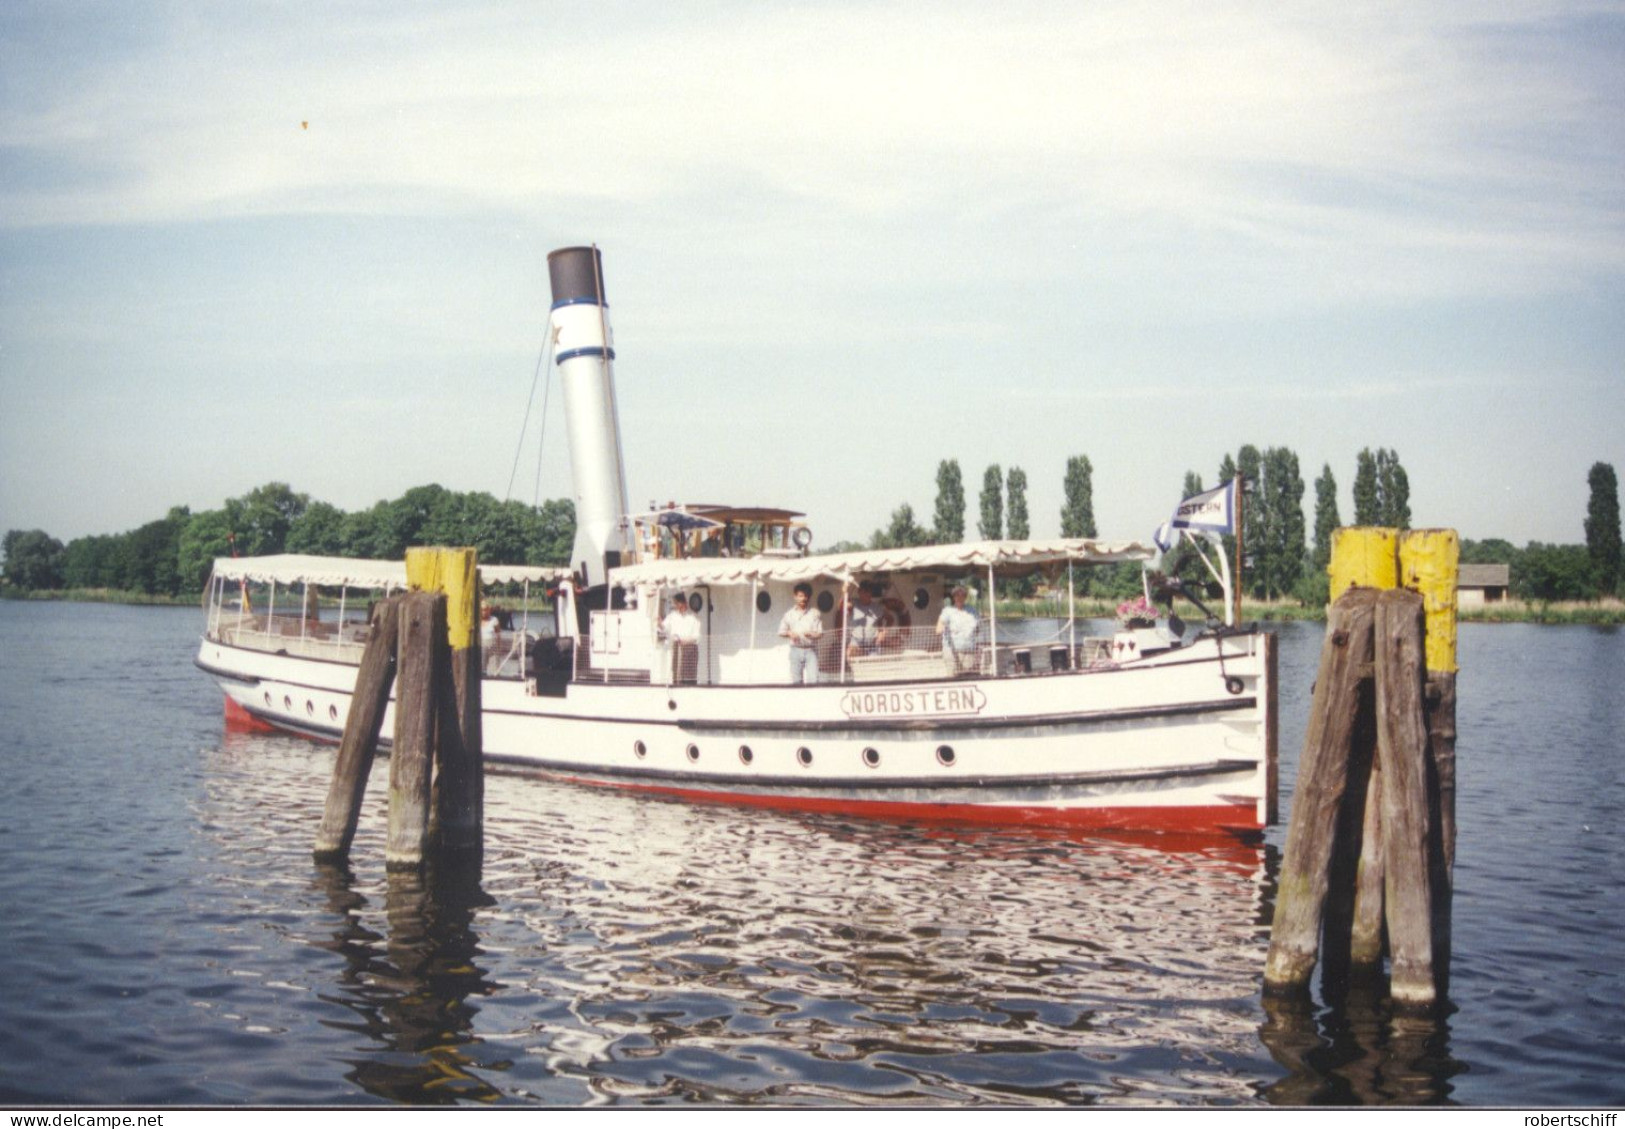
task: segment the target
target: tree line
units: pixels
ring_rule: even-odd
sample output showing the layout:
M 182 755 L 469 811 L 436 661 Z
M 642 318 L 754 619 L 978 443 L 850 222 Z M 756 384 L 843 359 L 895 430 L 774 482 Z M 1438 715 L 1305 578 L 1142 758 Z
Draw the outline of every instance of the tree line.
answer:
M 1329 599 L 1328 569 L 1333 531 L 1342 525 L 1335 474 L 1328 462 L 1316 479 L 1312 531 L 1304 519 L 1305 487 L 1297 454 L 1288 448 L 1245 445 L 1220 460 L 1215 487 L 1239 476 L 1245 486 L 1241 505 L 1246 595 L 1262 599 L 1294 598 L 1311 607 Z M 1617 477 L 1611 465 L 1598 462 L 1587 475 L 1590 492 L 1583 545 L 1550 545 L 1533 542 L 1521 550 L 1502 540 L 1462 541 L 1462 563 L 1509 563 L 1512 595 L 1531 600 L 1586 600 L 1620 593 L 1625 571 L 1621 561 L 1621 529 Z M 874 531 L 866 543 L 844 541 L 830 547 L 834 551 L 956 543 L 966 540 L 967 499 L 958 459 L 939 462 L 932 525 L 921 525 L 908 502 L 894 510 L 887 525 Z M 1355 458 L 1352 525 L 1411 528 L 1410 481 L 1396 450 L 1365 448 Z M 1026 471 L 992 464 L 985 469 L 978 501 L 976 532 L 981 539 L 1026 539 L 1030 534 Z M 1066 538 L 1097 537 L 1092 498 L 1093 465 L 1086 454 L 1066 461 L 1060 534 Z M 1104 595 L 1125 595 L 1138 590 L 1138 565 L 1101 569 L 1080 588 Z M 1189 546 L 1181 546 L 1165 562 L 1170 574 L 1200 585 L 1209 578 L 1206 570 Z M 1204 492 L 1202 476 L 1187 470 L 1182 485 L 1182 499 Z M 1234 537 L 1223 538 L 1228 559 L 1234 561 Z
M 172 598 L 202 591 L 215 557 L 271 555 L 284 552 L 372 559 L 402 559 L 407 546 L 433 544 L 473 545 L 486 563 L 548 565 L 567 563 L 574 536 L 574 505 L 566 499 L 549 500 L 538 508 L 513 500 L 500 502 L 487 492 L 452 492 L 438 485 L 417 486 L 396 499 L 349 513 L 274 481 L 226 502 L 219 508 L 192 513 L 186 506 L 171 508 L 165 517 L 124 533 L 86 536 L 63 543 L 41 530 L 11 530 L 4 535 L 4 584 L 21 590 L 106 589 Z

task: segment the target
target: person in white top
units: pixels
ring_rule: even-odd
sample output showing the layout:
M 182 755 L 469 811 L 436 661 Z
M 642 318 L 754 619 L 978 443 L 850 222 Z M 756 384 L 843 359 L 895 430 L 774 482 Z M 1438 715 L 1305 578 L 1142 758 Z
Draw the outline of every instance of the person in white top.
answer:
M 698 649 L 702 625 L 685 597 L 679 594 L 672 599 L 671 610 L 660 624 L 660 636 L 670 644 L 672 657 L 672 678 L 674 683 L 691 684 L 697 681 Z
M 938 634 L 942 636 L 945 663 L 951 676 L 975 669 L 978 620 L 976 612 L 966 607 L 967 589 L 961 584 L 952 589 L 951 604 L 943 609 L 937 627 Z
M 808 583 L 800 583 L 794 589 L 795 606 L 782 618 L 778 635 L 790 641 L 790 680 L 792 684 L 819 682 L 817 648 L 823 632 L 821 615 L 810 605 L 812 590 Z

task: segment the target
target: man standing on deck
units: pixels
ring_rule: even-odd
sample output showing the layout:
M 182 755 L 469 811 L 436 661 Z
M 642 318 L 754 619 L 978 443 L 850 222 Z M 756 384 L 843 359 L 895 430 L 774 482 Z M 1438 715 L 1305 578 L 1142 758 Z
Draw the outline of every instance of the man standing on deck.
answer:
M 671 611 L 661 622 L 659 634 L 670 643 L 672 662 L 672 679 L 675 684 L 692 684 L 697 681 L 698 647 L 701 631 L 700 622 L 686 598 L 680 594 L 672 598 Z
M 810 585 L 804 582 L 794 586 L 795 606 L 787 612 L 781 621 L 778 635 L 790 641 L 790 680 L 792 684 L 817 683 L 819 679 L 817 647 L 824 631 L 820 614 L 810 606 L 812 590 Z

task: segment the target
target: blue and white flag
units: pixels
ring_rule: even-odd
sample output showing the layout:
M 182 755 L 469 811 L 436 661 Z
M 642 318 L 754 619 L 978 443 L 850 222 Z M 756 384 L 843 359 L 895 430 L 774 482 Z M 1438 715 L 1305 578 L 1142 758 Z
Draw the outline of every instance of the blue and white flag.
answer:
M 1175 529 L 1191 529 L 1222 533 L 1234 533 L 1234 500 L 1235 482 L 1233 478 L 1222 486 L 1184 499 L 1177 507 L 1169 521 L 1160 526 L 1154 535 L 1154 540 L 1160 549 L 1167 551 L 1176 539 Z

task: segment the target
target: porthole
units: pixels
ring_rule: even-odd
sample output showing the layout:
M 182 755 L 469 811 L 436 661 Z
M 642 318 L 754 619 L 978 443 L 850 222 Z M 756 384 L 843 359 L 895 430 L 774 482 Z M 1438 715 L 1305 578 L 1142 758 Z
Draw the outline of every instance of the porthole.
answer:
M 951 746 L 943 745 L 937 748 L 936 753 L 936 757 L 939 763 L 946 767 L 952 767 L 956 761 L 956 755 L 954 750 Z
M 315 717 L 315 710 L 313 701 L 307 700 L 306 708 L 307 710 L 307 716 L 311 717 Z
M 737 753 L 742 764 L 749 765 L 753 762 L 754 756 L 753 752 L 748 745 L 741 745 Z
M 697 762 L 700 756 L 700 751 L 696 744 L 690 743 L 686 749 L 687 758 L 692 762 Z
M 645 743 L 640 740 L 635 740 L 633 746 L 634 755 L 640 759 L 646 757 L 647 749 Z
M 804 767 L 810 767 L 813 762 L 813 755 L 810 749 L 806 747 L 801 747 L 797 749 L 796 756 L 797 761 Z
M 292 705 L 291 696 L 285 695 L 283 700 L 285 709 L 291 712 L 292 710 Z
M 270 693 L 268 692 L 263 694 L 265 706 L 269 708 L 273 707 L 273 700 Z
M 336 704 L 329 706 L 328 715 L 329 713 L 330 720 L 337 722 L 339 716 Z
M 819 593 L 817 597 L 816 604 L 817 609 L 822 613 L 826 614 L 830 613 L 834 606 L 835 598 L 832 592 L 826 590 Z
M 702 596 L 695 591 L 688 596 L 688 603 L 691 610 L 697 614 L 703 609 L 704 604 Z
M 755 603 L 759 613 L 766 613 L 771 609 L 772 601 L 770 594 L 766 590 L 758 592 Z
M 913 598 L 913 602 L 916 609 L 923 610 L 927 608 L 930 602 L 930 594 L 926 588 L 921 587 L 916 590 Z
M 871 768 L 875 768 L 879 767 L 881 761 L 881 757 L 877 749 L 870 747 L 865 747 L 862 752 L 862 759 L 865 765 Z

